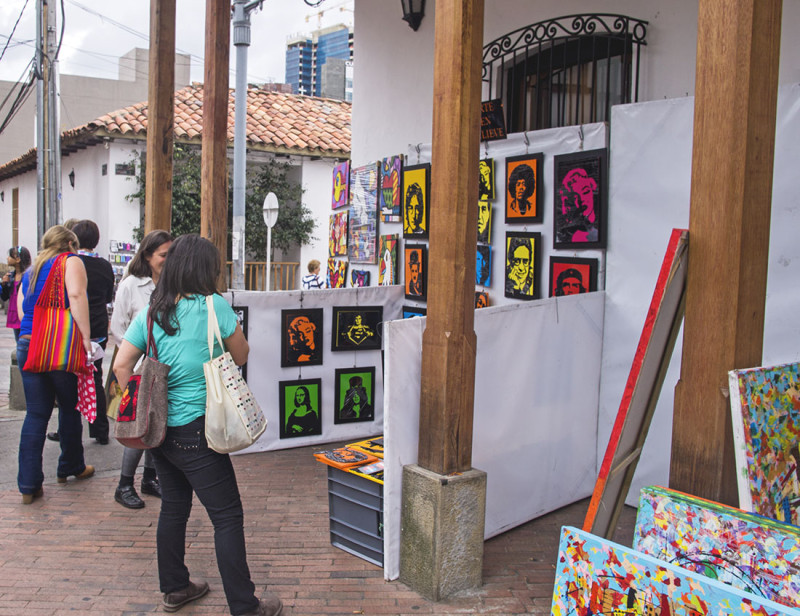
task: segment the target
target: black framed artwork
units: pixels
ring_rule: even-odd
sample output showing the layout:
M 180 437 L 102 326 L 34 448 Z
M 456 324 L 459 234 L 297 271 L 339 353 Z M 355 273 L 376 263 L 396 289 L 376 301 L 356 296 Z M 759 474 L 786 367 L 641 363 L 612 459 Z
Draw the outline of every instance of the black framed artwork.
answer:
M 419 307 L 407 305 L 402 306 L 402 319 L 426 316 L 428 310 L 424 307 Z
M 543 190 L 542 185 L 544 157 L 542 153 L 536 153 L 506 158 L 505 223 L 532 223 L 541 222 L 543 218 L 542 199 Z
M 475 308 L 477 309 L 487 307 L 489 304 L 489 296 L 488 292 L 484 291 L 475 291 Z
M 281 311 L 281 367 L 316 365 L 322 364 L 323 312 L 322 307 L 312 309 L 286 309 Z
M 607 149 L 598 149 L 554 156 L 554 248 L 584 249 L 595 248 L 605 248 L 607 223 L 606 219 L 607 205 Z
M 490 201 L 495 199 L 495 172 L 494 159 L 481 159 L 479 162 L 479 200 L 488 200 Z
M 403 184 L 404 188 L 403 207 L 403 237 L 428 238 L 430 199 L 430 173 L 431 167 L 430 163 L 403 167 Z
M 279 439 L 318 435 L 322 435 L 321 407 L 321 378 L 279 382 L 279 406 L 280 410 L 279 425 Z
M 597 291 L 598 266 L 598 259 L 594 258 L 562 257 L 550 257 L 550 276 L 549 297 L 556 297 Z
M 375 367 L 350 368 L 335 369 L 335 395 L 334 424 L 370 421 L 374 420 L 375 388 Z
M 493 214 L 493 208 L 488 200 L 479 200 L 478 205 L 478 228 L 477 241 L 484 243 L 491 243 L 492 220 Z
M 492 256 L 492 251 L 491 246 L 485 245 L 478 245 L 476 251 L 476 285 L 483 286 L 491 286 Z
M 331 351 L 348 351 L 377 350 L 381 348 L 382 338 L 383 306 L 333 306 L 333 321 L 331 339 Z
M 539 267 L 539 260 L 541 240 L 541 233 L 535 232 L 506 232 L 505 297 L 524 300 L 531 300 L 540 298 Z
M 427 263 L 427 246 L 419 244 L 407 244 L 404 248 L 405 278 L 405 297 L 408 299 L 425 301 L 426 297 Z
M 248 335 L 248 306 L 231 306 L 236 316 L 237 321 L 241 328 L 246 339 Z M 247 362 L 241 366 L 238 367 L 243 378 L 246 382 L 247 378 Z

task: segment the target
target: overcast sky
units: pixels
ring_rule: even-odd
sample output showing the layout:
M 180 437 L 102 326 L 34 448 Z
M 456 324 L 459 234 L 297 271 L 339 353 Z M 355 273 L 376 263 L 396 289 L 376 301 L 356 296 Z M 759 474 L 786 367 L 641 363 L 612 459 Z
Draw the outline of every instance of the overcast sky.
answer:
M 60 73 L 66 74 L 116 78 L 118 57 L 136 47 L 148 48 L 149 16 L 150 0 L 50 0 L 57 3 L 60 29 L 61 1 L 65 12 L 63 41 L 59 57 Z M 293 35 L 340 23 L 353 24 L 353 0 L 324 0 L 319 7 L 311 8 L 302 0 L 264 0 L 262 8 L 251 13 L 251 43 L 248 54 L 248 82 L 284 82 L 286 39 Z M 36 0 L 0 0 L 0 80 L 16 81 L 26 74 L 28 64 L 34 56 Z M 177 0 L 176 49 L 192 56 L 192 81 L 203 81 L 205 0 Z M 235 67 L 235 50 L 231 45 L 231 67 Z M 229 82 L 234 85 L 233 70 Z M 21 14 L 15 32 L 14 26 Z

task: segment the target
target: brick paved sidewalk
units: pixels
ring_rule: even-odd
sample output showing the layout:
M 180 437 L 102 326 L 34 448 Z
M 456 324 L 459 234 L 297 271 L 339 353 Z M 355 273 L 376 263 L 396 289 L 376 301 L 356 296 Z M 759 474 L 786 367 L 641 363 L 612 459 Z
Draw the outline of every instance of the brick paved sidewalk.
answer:
M 559 531 L 562 524 L 581 525 L 588 501 L 583 501 L 529 523 L 486 542 L 483 588 L 464 597 L 438 604 L 428 602 L 402 584 L 383 581 L 382 570 L 329 544 L 326 468 L 312 459 L 312 447 L 233 457 L 244 503 L 249 565 L 258 593 L 267 588 L 279 595 L 286 605 L 285 616 L 343 614 L 405 615 L 410 614 L 549 614 Z M 65 486 L 47 482 L 42 499 L 24 507 L 16 490 L 0 491 L 0 615 L 112 614 L 145 614 L 161 611 L 156 572 L 155 537 L 159 500 L 146 496 L 147 508 L 133 511 L 122 508 L 112 500 L 117 477 L 97 477 L 83 481 L 72 480 Z M 212 528 L 203 508 L 196 502 L 187 532 L 187 563 L 195 579 L 208 579 L 212 590 L 206 598 L 181 610 L 181 614 L 228 614 L 214 556 Z M 618 540 L 629 545 L 636 511 L 626 507 Z

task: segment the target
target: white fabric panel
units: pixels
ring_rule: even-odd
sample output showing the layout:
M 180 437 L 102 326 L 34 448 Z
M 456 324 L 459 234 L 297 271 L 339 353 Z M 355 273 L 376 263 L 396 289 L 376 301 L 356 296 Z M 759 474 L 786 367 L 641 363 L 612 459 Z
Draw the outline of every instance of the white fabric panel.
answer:
M 604 296 L 602 292 L 480 309 L 475 314 L 477 353 L 473 439 L 473 466 L 488 473 L 485 534 L 487 538 L 591 494 L 597 474 L 596 433 Z M 388 580 L 399 576 L 400 513 L 402 486 L 402 465 L 417 463 L 419 419 L 419 385 L 422 335 L 426 318 L 417 318 L 387 323 L 384 330 L 386 354 L 385 397 L 384 575 Z
M 609 241 L 607 255 L 605 330 L 600 395 L 598 461 L 602 459 L 619 405 L 671 230 L 675 227 L 688 228 L 689 214 L 694 98 L 684 98 L 613 107 L 611 120 Z M 800 275 L 800 244 L 797 240 L 797 231 L 800 227 L 800 208 L 795 183 L 797 163 L 800 158 L 800 85 L 780 87 L 778 101 L 763 360 L 764 365 L 787 363 L 800 360 L 800 321 L 796 318 Z M 678 339 L 646 442 L 626 502 L 635 507 L 642 486 L 668 484 L 674 390 L 679 376 L 683 334 Z
M 396 319 L 401 313 L 403 291 L 401 286 L 301 291 L 262 292 L 246 291 L 233 291 L 224 295 L 235 306 L 248 306 L 248 337 L 250 344 L 250 353 L 247 366 L 247 381 L 268 419 L 268 427 L 260 439 L 249 448 L 239 453 L 248 453 L 297 447 L 350 439 L 354 441 L 382 433 L 384 409 L 382 355 L 381 351 L 331 352 L 332 306 L 384 305 L 384 320 Z M 282 309 L 295 309 L 300 308 L 323 308 L 323 365 L 286 368 L 280 367 L 281 327 L 280 317 Z M 322 378 L 321 403 L 322 435 L 296 438 L 279 439 L 279 381 L 301 379 Z M 375 366 L 375 421 L 350 423 L 336 425 L 333 421 L 333 412 L 335 392 L 335 368 Z

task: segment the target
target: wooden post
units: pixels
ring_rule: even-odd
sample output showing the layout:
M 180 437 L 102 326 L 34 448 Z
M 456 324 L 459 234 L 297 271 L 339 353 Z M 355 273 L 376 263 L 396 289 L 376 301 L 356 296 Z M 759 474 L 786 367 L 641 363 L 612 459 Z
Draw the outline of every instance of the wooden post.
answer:
M 219 290 L 226 290 L 228 207 L 227 129 L 228 124 L 229 85 L 228 81 L 231 7 L 230 0 L 206 0 L 205 77 L 203 104 L 202 158 L 201 165 L 201 235 L 214 243 L 219 250 L 221 260 L 218 286 Z
M 727 371 L 761 364 L 768 257 L 782 0 L 700 0 L 699 9 L 688 272 L 681 378 L 676 388 L 669 487 L 731 505 L 738 504 L 727 380 Z
M 427 326 L 423 336 L 419 444 L 419 466 L 440 474 L 466 471 L 471 468 L 476 340 L 474 329 L 474 307 L 482 55 L 484 0 L 440 0 L 436 2 L 432 155 L 432 186 L 430 200 L 430 257 Z
M 146 233 L 156 229 L 171 230 L 171 210 L 173 163 L 174 119 L 175 50 L 176 0 L 150 0 L 150 31 L 146 165 L 145 212 L 144 229 Z

